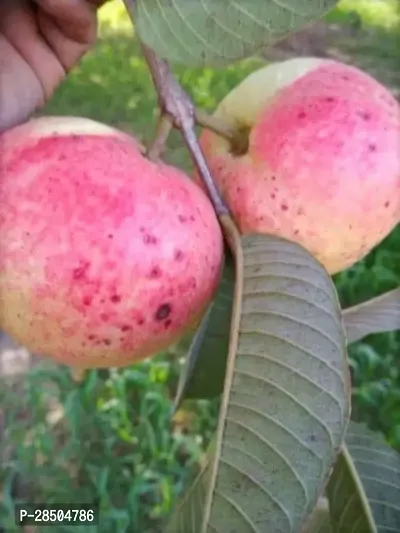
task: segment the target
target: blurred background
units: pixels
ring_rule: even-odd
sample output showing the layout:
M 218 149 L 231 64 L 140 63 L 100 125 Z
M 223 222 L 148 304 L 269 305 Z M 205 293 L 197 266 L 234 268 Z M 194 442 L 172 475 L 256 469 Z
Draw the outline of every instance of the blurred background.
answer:
M 52 527 L 53 533 L 79 532 L 96 533 L 160 533 L 164 522 L 191 477 L 198 468 L 216 423 L 218 401 L 191 401 L 171 419 L 172 397 L 188 340 L 151 360 L 120 370 L 92 371 L 80 386 L 72 381 L 67 369 L 32 357 L 3 336 L 0 340 L 0 525 L 5 532 L 41 533 L 49 528 L 19 528 L 14 525 L 14 504 L 19 501 L 54 502 L 89 502 L 98 499 L 102 510 L 99 528 Z M 180 80 L 199 106 L 212 110 L 226 93 L 250 72 L 265 62 L 303 55 L 335 58 L 363 68 L 387 86 L 400 99 L 400 9 L 397 0 L 342 0 L 329 15 L 266 51 L 264 56 L 247 60 L 224 69 L 175 69 Z M 86 116 L 132 133 L 145 142 L 153 133 L 157 114 L 155 95 L 148 72 L 121 2 L 111 1 L 100 10 L 100 37 L 94 49 L 73 72 L 44 111 L 48 114 Z M 368 423 L 372 429 L 382 431 L 391 445 L 400 451 L 400 332 L 371 336 L 349 348 L 353 379 L 353 416 Z M 352 305 L 400 285 L 400 226 L 364 260 L 334 278 L 343 308 Z M 190 171 L 190 161 L 177 135 L 173 134 L 166 159 Z

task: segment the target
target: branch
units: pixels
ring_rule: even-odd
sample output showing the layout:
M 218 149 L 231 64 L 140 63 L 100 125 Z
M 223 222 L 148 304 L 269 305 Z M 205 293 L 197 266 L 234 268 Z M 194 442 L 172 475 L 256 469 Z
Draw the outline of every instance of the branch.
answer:
M 229 215 L 229 211 L 217 189 L 196 136 L 195 127 L 196 121 L 195 117 L 196 111 L 193 103 L 174 76 L 167 62 L 156 55 L 154 51 L 142 43 L 142 50 L 150 71 L 158 96 L 158 100 L 161 112 L 160 121 L 164 121 L 162 117 L 169 117 L 174 127 L 180 131 L 194 163 L 205 186 L 218 216 Z M 151 149 L 151 158 L 156 159 L 167 137 L 165 128 L 159 128 L 160 137 L 155 140 Z M 125 8 L 134 24 L 134 6 L 135 0 L 124 0 Z

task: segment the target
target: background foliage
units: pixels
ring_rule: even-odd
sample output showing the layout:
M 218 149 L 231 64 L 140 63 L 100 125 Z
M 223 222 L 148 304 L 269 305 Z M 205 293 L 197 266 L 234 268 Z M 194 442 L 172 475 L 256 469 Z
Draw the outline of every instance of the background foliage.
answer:
M 0 388 L 0 398 L 7 438 L 3 437 L 0 459 L 3 463 L 0 479 L 0 525 L 9 533 L 20 531 L 14 524 L 13 505 L 18 499 L 52 502 L 89 502 L 95 498 L 99 500 L 102 511 L 100 528 L 84 528 L 89 533 L 157 533 L 188 479 L 202 461 L 203 453 L 216 422 L 218 401 L 199 401 L 190 403 L 171 420 L 172 395 L 180 367 L 179 357 L 188 345 L 186 341 L 151 361 L 116 371 L 91 371 L 86 381 L 79 386 L 72 382 L 66 369 L 41 361 L 20 384 Z M 113 1 L 101 10 L 100 42 L 71 75 L 46 109 L 44 113 L 87 116 L 134 133 L 144 141 L 153 134 L 156 114 L 155 94 L 122 5 Z M 400 54 L 397 32 L 400 22 L 395 1 L 343 0 L 325 21 L 337 24 L 334 45 L 314 44 L 315 54 L 327 53 L 362 66 L 396 91 L 400 88 Z M 400 332 L 372 336 L 350 347 L 353 381 L 354 415 L 376 429 L 383 431 L 390 444 L 400 450 Z M 399 227 L 363 261 L 334 278 L 343 307 L 352 305 L 400 285 L 400 231 Z M 212 110 L 224 95 L 264 59 L 256 58 L 222 69 L 175 69 L 183 85 L 191 94 L 199 106 Z M 177 136 L 173 134 L 167 160 L 190 170 L 188 157 Z M 81 529 L 61 527 L 52 531 L 62 533 Z M 302 53 L 295 41 L 291 54 Z

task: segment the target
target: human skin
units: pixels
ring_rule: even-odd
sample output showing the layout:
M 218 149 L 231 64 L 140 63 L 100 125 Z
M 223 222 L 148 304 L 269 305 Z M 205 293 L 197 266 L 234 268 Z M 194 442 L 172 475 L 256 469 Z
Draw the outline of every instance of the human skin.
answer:
M 87 119 L 64 117 L 35 119 L 0 136 L 2 172 L 0 183 L 0 328 L 32 351 L 74 367 L 85 368 L 121 366 L 134 362 L 167 348 L 197 323 L 214 295 L 220 277 L 223 252 L 222 234 L 212 206 L 204 192 L 179 170 L 161 163 L 153 163 L 144 157 L 132 137 Z
M 335 61 L 312 58 L 296 58 L 262 68 L 249 76 L 228 95 L 217 108 L 215 116 L 234 129 L 248 133 L 248 149 L 243 153 L 235 153 L 230 142 L 208 130 L 203 132 L 200 141 L 212 174 L 242 233 L 254 232 L 275 234 L 303 245 L 333 274 L 349 267 L 362 258 L 390 232 L 400 220 L 400 106 L 387 89 L 367 74 L 353 67 Z
M 105 0 L 1 0 L 0 5 L 0 132 L 25 121 L 53 95 L 54 91 L 70 70 L 89 49 L 95 41 L 97 30 L 97 22 L 96 18 L 97 8 L 103 4 Z

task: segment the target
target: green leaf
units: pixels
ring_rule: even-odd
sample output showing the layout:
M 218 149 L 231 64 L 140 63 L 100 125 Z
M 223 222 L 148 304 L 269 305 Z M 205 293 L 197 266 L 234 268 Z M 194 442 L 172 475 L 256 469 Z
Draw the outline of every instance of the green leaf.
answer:
M 221 217 L 236 263 L 236 278 L 227 369 L 217 431 L 201 475 L 195 481 L 175 511 L 166 532 L 171 533 L 255 533 L 263 532 L 297 533 L 314 508 L 338 454 L 348 422 L 350 405 L 350 382 L 340 308 L 331 278 L 309 253 L 297 244 L 265 235 L 253 235 L 240 237 L 229 220 Z
M 319 498 L 317 505 L 304 529 L 304 533 L 332 533 L 332 529 L 330 521 L 329 504 L 326 498 Z
M 400 287 L 363 303 L 359 305 L 348 308 L 343 311 L 343 317 L 345 325 L 348 343 L 357 341 L 370 334 L 400 330 Z
M 337 0 L 161 0 L 136 0 L 135 17 L 135 25 L 141 39 L 160 56 L 171 61 L 193 66 L 213 65 L 218 66 L 227 64 L 250 56 L 314 19 L 321 16 L 337 4 Z
M 234 268 L 233 259 L 228 250 L 220 285 L 216 297 L 209 308 L 194 336 L 181 374 L 175 398 L 175 408 L 176 410 L 184 399 L 207 398 L 217 397 L 222 393 L 225 376 L 229 344 L 229 334 L 233 303 L 234 281 Z
M 365 425 L 350 422 L 346 438 L 346 443 L 335 467 L 328 485 L 327 493 L 330 504 L 331 521 L 333 526 L 333 533 L 398 533 L 400 529 L 400 455 L 390 448 L 381 436 L 372 432 Z

